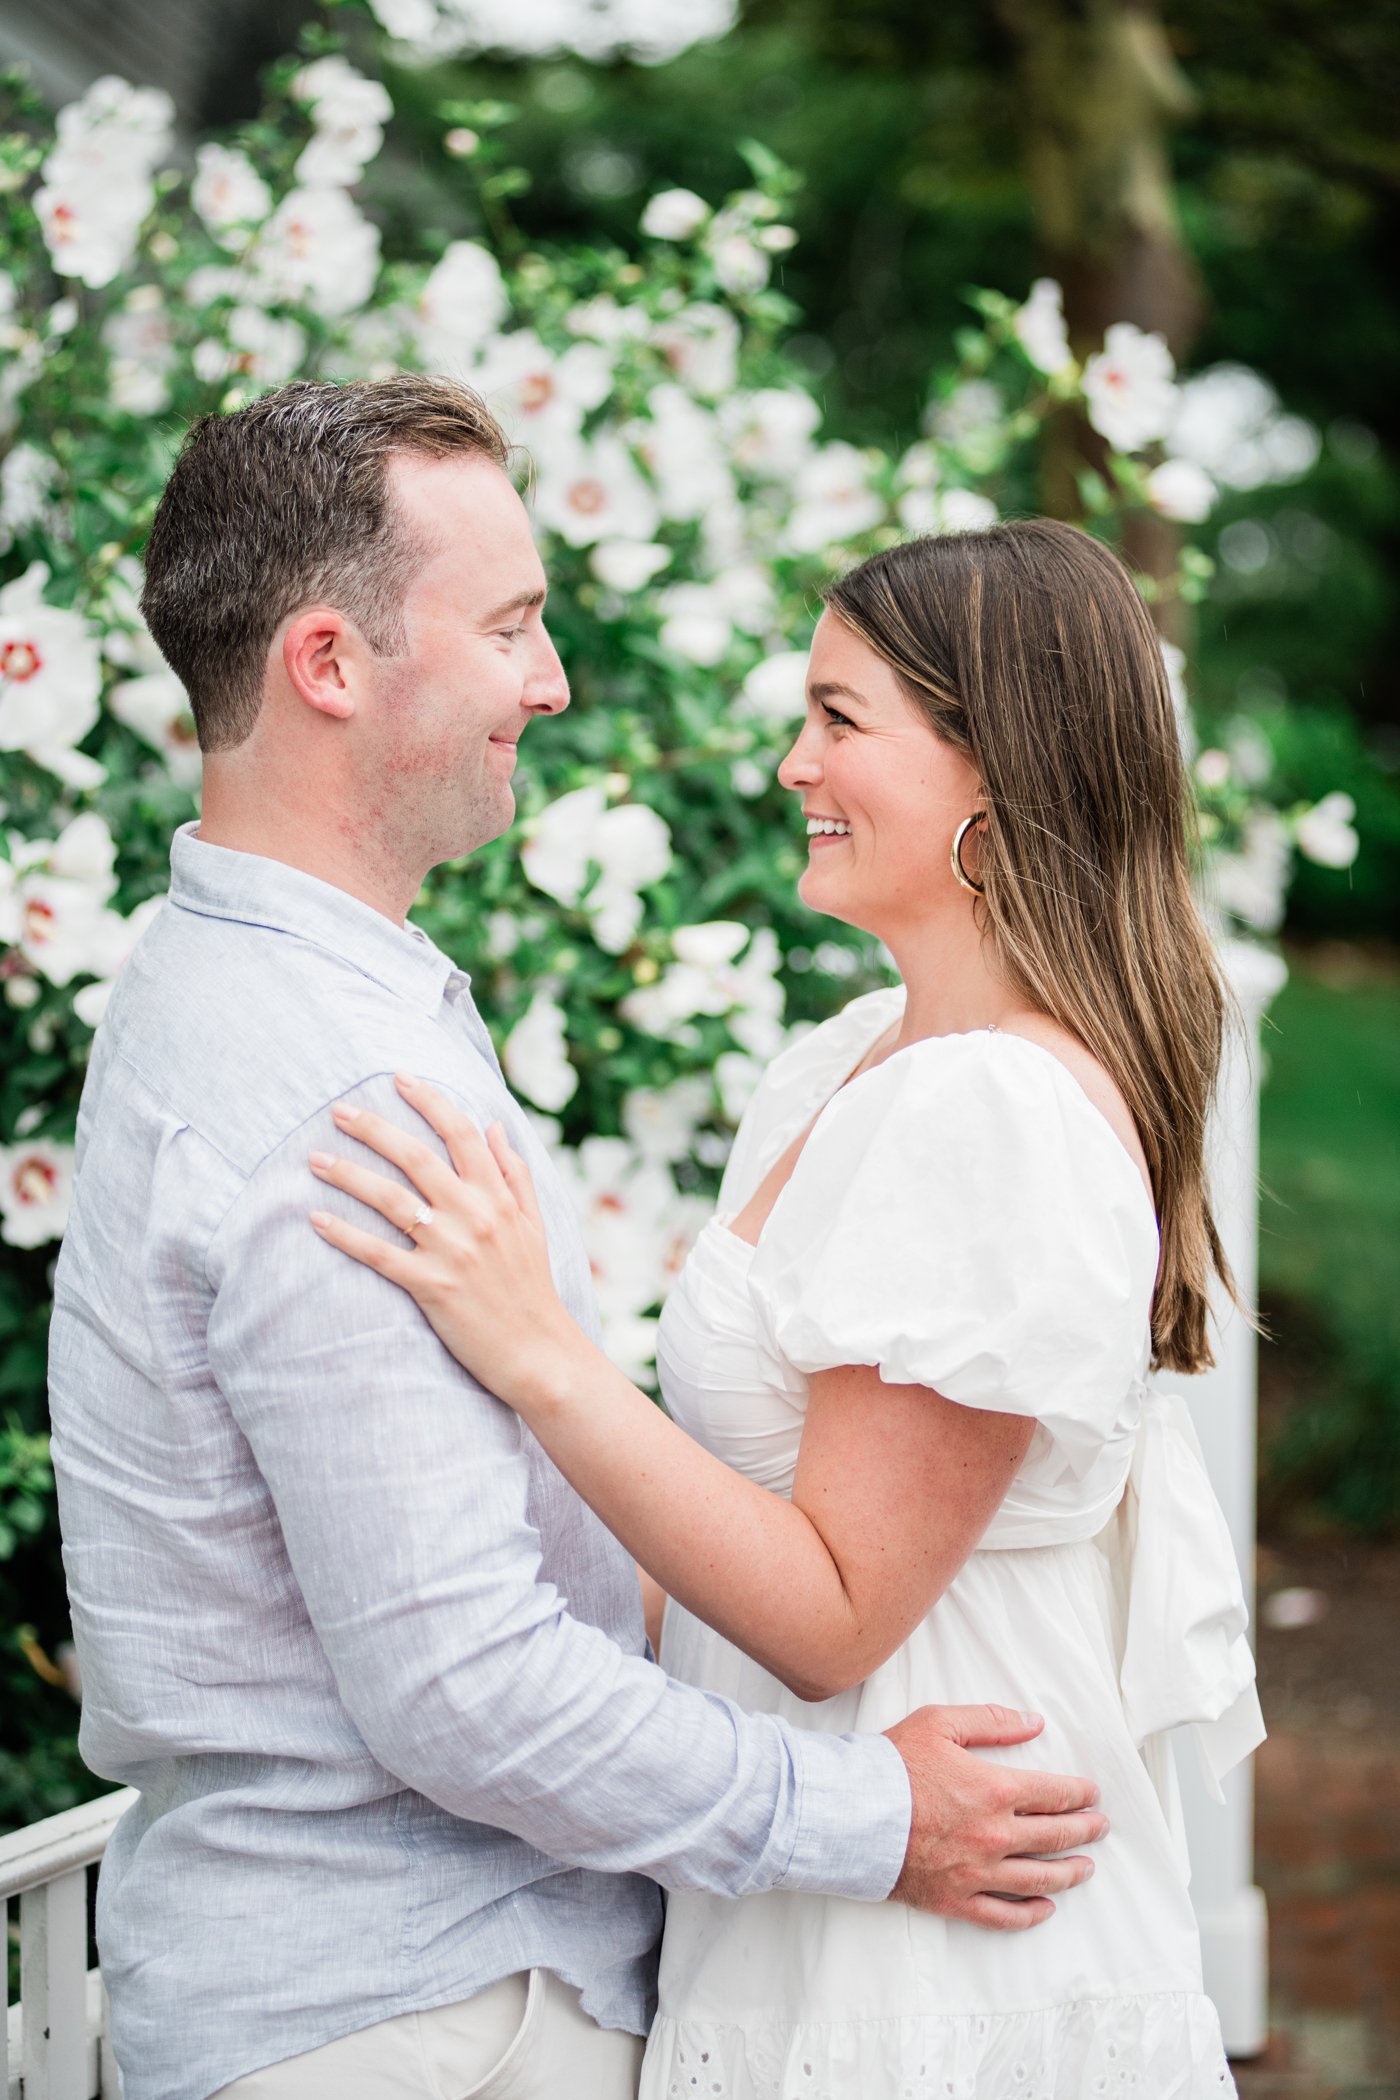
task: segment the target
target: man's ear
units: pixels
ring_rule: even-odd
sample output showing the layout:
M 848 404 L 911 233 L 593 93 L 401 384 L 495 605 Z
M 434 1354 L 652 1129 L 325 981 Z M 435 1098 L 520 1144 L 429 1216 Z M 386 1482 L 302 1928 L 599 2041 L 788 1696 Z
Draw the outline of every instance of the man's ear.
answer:
M 355 713 L 364 647 L 357 630 L 340 611 L 328 606 L 316 606 L 299 613 L 288 625 L 282 637 L 281 656 L 288 679 L 299 698 L 322 715 L 346 721 Z

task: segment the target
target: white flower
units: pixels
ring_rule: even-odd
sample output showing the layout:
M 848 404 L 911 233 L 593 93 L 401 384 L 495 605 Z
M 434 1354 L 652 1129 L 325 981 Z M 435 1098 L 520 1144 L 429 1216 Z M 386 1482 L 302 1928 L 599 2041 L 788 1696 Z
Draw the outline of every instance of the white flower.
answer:
M 672 856 L 670 829 L 658 814 L 643 804 L 626 804 L 604 813 L 592 849 L 601 870 L 583 905 L 591 920 L 594 940 L 609 953 L 620 953 L 629 946 L 643 917 L 639 891 L 657 881 L 670 869 Z
M 523 1018 L 508 1035 L 502 1050 L 502 1065 L 513 1087 L 542 1109 L 552 1112 L 562 1109 L 575 1094 L 579 1077 L 568 1059 L 565 1015 L 547 987 L 537 989 Z
M 296 162 L 295 178 L 306 186 L 347 185 L 357 181 L 364 166 L 376 155 L 382 143 L 384 123 L 392 116 L 392 101 L 382 84 L 360 75 L 341 55 L 331 55 L 309 64 L 298 73 L 291 87 L 296 98 L 311 106 L 315 134 Z
M 660 518 L 657 502 L 617 431 L 606 428 L 591 440 L 560 441 L 539 459 L 534 508 L 539 524 L 575 546 L 586 546 L 603 539 L 652 540 Z
M 622 1111 L 623 1130 L 644 1159 L 670 1164 L 689 1155 L 696 1130 L 709 1116 L 714 1091 L 708 1076 L 694 1075 L 681 1078 L 663 1089 L 633 1089 L 624 1099 Z
M 785 727 L 799 719 L 805 711 L 808 656 L 804 651 L 784 651 L 765 658 L 747 675 L 732 712 L 740 719 L 750 719 Z
M 173 779 L 183 786 L 196 787 L 201 779 L 202 758 L 187 694 L 179 679 L 167 667 L 119 682 L 109 693 L 107 704 L 111 713 L 163 756 Z
M 326 319 L 347 314 L 366 303 L 378 275 L 380 246 L 379 230 L 364 218 L 342 188 L 300 188 L 290 191 L 278 207 L 253 251 L 256 272 L 268 298 L 304 304 Z
M 520 855 L 524 872 L 532 884 L 568 907 L 582 902 L 599 946 L 618 954 L 630 944 L 641 916 L 640 890 L 659 880 L 670 869 L 672 854 L 669 828 L 655 812 L 642 804 L 624 804 L 609 810 L 602 786 L 585 786 L 556 799 L 535 821 Z M 599 874 L 588 888 L 590 868 L 596 866 Z
M 514 439 L 535 447 L 578 436 L 584 415 L 607 399 L 613 384 L 612 364 L 603 349 L 580 341 L 558 356 L 548 350 L 532 330 L 495 337 L 483 346 L 475 369 L 470 373 L 471 384 L 486 400 Z
M 140 228 L 154 202 L 153 170 L 170 141 L 174 112 L 170 98 L 158 89 L 137 89 L 114 76 L 104 76 L 58 114 L 55 144 L 44 163 L 41 184 L 33 200 L 55 271 L 97 289 L 108 284 L 130 260 Z
M 1061 287 L 1053 278 L 1040 278 L 1033 283 L 1029 298 L 1017 311 L 1012 322 L 1013 331 L 1034 366 L 1049 377 L 1058 374 L 1073 362 L 1067 334 Z
M 648 1336 L 628 1336 L 626 1329 L 663 1295 L 678 1196 L 666 1166 L 621 1138 L 593 1137 L 574 1150 L 560 1149 L 555 1161 L 575 1209 L 588 1257 L 609 1355 L 613 1354 L 613 1327 L 621 1330 L 625 1348 L 645 1347 Z
M 571 333 L 608 345 L 616 345 L 646 336 L 650 327 L 649 317 L 641 305 L 622 305 L 612 295 L 603 293 L 577 304 L 566 313 L 563 321 Z
M 442 20 L 434 0 L 370 0 L 371 10 L 388 36 L 411 45 L 433 46 Z
M 670 241 L 684 241 L 694 237 L 710 216 L 709 206 L 693 191 L 683 188 L 674 188 L 655 194 L 647 205 L 640 221 L 641 231 L 650 237 Z
M 799 470 L 794 484 L 795 506 L 788 519 L 785 538 L 794 551 L 815 553 L 859 537 L 881 522 L 885 515 L 884 501 L 871 485 L 871 462 L 868 455 L 842 440 L 822 446 Z
M 798 387 L 760 389 L 752 393 L 733 395 L 723 403 L 720 413 L 721 427 L 729 443 L 734 464 L 743 473 L 757 480 L 785 480 L 796 474 L 811 455 L 811 442 L 821 417 L 820 407 L 810 394 Z
M 1164 517 L 1183 523 L 1200 523 L 1208 516 L 1216 501 L 1216 487 L 1211 477 L 1196 461 L 1173 457 L 1164 461 L 1148 475 L 1146 485 L 1149 502 Z
M 1178 408 L 1179 394 L 1174 381 L 1175 363 L 1162 335 L 1146 333 L 1130 322 L 1119 322 L 1107 328 L 1103 350 L 1086 361 L 1082 383 L 1088 421 L 1118 452 L 1134 453 L 1167 433 Z
M 1245 821 L 1243 842 L 1237 851 L 1217 852 L 1210 864 L 1207 886 L 1213 902 L 1256 932 L 1275 933 L 1283 920 L 1290 856 L 1288 830 L 1275 810 L 1263 807 L 1253 810 Z
M 1191 377 L 1182 384 L 1168 440 L 1173 454 L 1194 462 L 1223 486 L 1245 490 L 1297 477 L 1314 465 L 1321 446 L 1317 430 L 1303 419 L 1281 414 L 1277 393 L 1255 370 L 1235 364 L 1223 363 Z
M 746 214 L 723 210 L 711 221 L 703 244 L 721 288 L 732 297 L 750 296 L 764 289 L 770 280 L 771 257 L 755 236 L 752 225 Z
M 648 416 L 631 424 L 627 434 L 655 481 L 662 516 L 680 522 L 699 519 L 717 505 L 732 503 L 735 493 L 716 418 L 676 383 L 666 382 L 653 389 L 647 399 Z
M 74 1148 L 35 1138 L 7 1147 L 0 1147 L 0 1238 L 16 1248 L 33 1248 L 62 1237 L 68 1218 L 74 1177 Z
M 738 1043 L 756 1057 L 771 1057 L 781 1045 L 784 996 L 776 975 L 779 959 L 776 938 L 766 927 L 751 935 L 738 922 L 714 921 L 677 929 L 671 938 L 676 961 L 655 984 L 639 987 L 624 997 L 619 1010 L 624 1018 L 644 1032 L 661 1037 L 672 1037 L 697 1015 L 725 1016 Z M 735 960 L 748 941 L 743 961 Z
M 720 972 L 742 951 L 749 937 L 749 929 L 737 921 L 708 921 L 678 927 L 672 935 L 672 949 L 678 961 L 685 967 L 711 973 Z M 710 998 L 723 998 L 726 993 L 717 975 L 711 987 Z M 724 1005 L 708 1003 L 692 1010 L 719 1013 L 725 1011 Z
M 169 376 L 175 362 L 173 329 L 158 286 L 144 285 L 133 289 L 119 308 L 106 319 L 101 333 L 110 358 L 109 381 L 113 404 L 124 412 L 140 416 L 160 413 L 170 402 Z
M 707 302 L 694 302 L 657 324 L 651 338 L 675 376 L 696 395 L 711 401 L 720 400 L 733 392 L 737 379 L 740 330 L 736 317 L 726 308 Z
M 98 643 L 79 614 L 45 605 L 42 594 L 48 575 L 47 565 L 35 562 L 22 577 L 0 590 L 0 750 L 21 750 L 72 786 L 93 786 L 106 777 L 102 766 L 73 749 L 98 720 L 102 673 Z
M 663 646 L 688 661 L 709 669 L 720 663 L 733 640 L 733 624 L 716 586 L 702 583 L 680 583 L 657 594 L 657 605 L 664 619 L 659 636 Z
M 240 151 L 213 142 L 199 146 L 196 155 L 196 174 L 191 189 L 191 204 L 210 232 L 223 247 L 238 253 L 246 246 L 253 230 L 262 224 L 273 207 L 271 193 L 246 156 Z
M 238 305 L 229 312 L 223 323 L 226 341 L 210 338 L 196 345 L 191 359 L 197 375 L 207 383 L 242 376 L 258 386 L 275 386 L 293 377 L 306 355 L 307 341 L 305 330 L 292 318 L 272 316 L 256 305 Z
M 59 478 L 58 466 L 52 455 L 26 442 L 19 442 L 12 447 L 0 468 L 0 550 L 11 546 L 16 533 L 42 522 Z
M 653 577 L 668 565 L 673 556 L 670 549 L 657 543 L 625 540 L 611 540 L 598 543 L 590 550 L 589 565 L 595 577 L 609 589 L 627 595 L 643 590 Z
M 1295 830 L 1296 843 L 1304 855 L 1317 864 L 1334 869 L 1348 868 L 1355 860 L 1359 847 L 1359 838 L 1352 821 L 1356 812 L 1353 797 L 1343 792 L 1335 791 L 1328 794 L 1298 819 Z
M 491 49 L 529 58 L 568 50 L 597 63 L 625 54 L 642 63 L 664 63 L 698 40 L 722 35 L 735 20 L 736 0 L 586 0 L 531 0 L 527 7 L 514 0 L 436 0 L 373 0 L 373 10 L 390 34 L 410 40 L 423 55 Z
M 11 841 L 12 862 L 4 865 L 8 893 L 5 909 L 13 943 L 43 976 L 60 987 L 80 974 L 112 975 L 123 952 L 125 921 L 107 906 L 116 886 L 114 869 L 115 847 L 103 818 L 89 811 L 72 820 L 56 841 Z

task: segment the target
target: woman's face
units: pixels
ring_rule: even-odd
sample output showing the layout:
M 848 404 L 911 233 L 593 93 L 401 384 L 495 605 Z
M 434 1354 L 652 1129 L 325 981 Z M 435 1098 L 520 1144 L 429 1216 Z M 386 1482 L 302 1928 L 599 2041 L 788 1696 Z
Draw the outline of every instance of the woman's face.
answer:
M 937 912 L 973 901 L 957 884 L 950 868 L 950 846 L 958 825 L 982 806 L 977 773 L 970 762 L 937 735 L 904 691 L 891 667 L 828 610 L 817 626 L 808 669 L 806 724 L 778 771 L 781 783 L 799 796 L 808 827 L 808 864 L 798 891 L 810 908 L 873 933 L 888 943 Z M 964 866 L 975 877 L 977 849 L 971 836 L 964 843 Z M 824 831 L 819 819 L 840 828 Z

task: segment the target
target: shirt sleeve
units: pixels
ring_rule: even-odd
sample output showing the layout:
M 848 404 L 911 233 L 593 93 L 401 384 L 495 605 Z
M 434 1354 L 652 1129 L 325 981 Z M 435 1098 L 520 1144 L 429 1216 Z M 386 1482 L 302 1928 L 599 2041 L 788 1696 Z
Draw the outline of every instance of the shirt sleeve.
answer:
M 963 1405 L 1033 1418 L 1042 1426 L 1068 1481 L 1086 1474 L 1112 1432 L 1144 1357 L 1158 1250 L 1155 1217 L 1136 1168 L 1113 1131 L 1070 1074 L 1048 1052 L 1017 1037 L 984 1031 L 917 1042 L 838 1091 L 821 1115 L 769 1217 L 750 1271 L 750 1293 L 775 1348 L 804 1374 L 846 1364 L 875 1365 L 886 1382 L 924 1385 Z
M 733 1896 L 781 1888 L 881 1899 L 901 1871 L 911 1818 L 907 1771 L 883 1736 L 832 1737 L 741 1710 L 722 1697 L 679 1683 L 571 1612 L 541 1568 L 541 1542 L 530 1516 L 526 1427 L 458 1366 L 407 1293 L 323 1242 L 308 1222 L 312 1207 L 332 1207 L 390 1238 L 394 1228 L 312 1177 L 306 1162 L 311 1149 L 347 1150 L 327 1106 L 261 1163 L 213 1238 L 208 1268 L 215 1299 L 208 1329 L 210 1365 L 269 1488 L 292 1571 L 350 1717 L 373 1755 L 396 1778 L 461 1818 L 507 1829 L 563 1865 L 647 1873 L 665 1885 Z M 345 1097 L 423 1133 L 387 1079 L 373 1079 Z

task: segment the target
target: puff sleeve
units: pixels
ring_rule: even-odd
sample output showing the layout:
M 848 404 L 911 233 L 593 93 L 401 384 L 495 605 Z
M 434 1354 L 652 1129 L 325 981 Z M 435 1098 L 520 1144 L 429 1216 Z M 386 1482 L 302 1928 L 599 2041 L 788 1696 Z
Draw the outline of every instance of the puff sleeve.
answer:
M 922 1384 L 963 1405 L 1036 1417 L 1054 1448 L 1055 1471 L 1082 1480 L 1104 1448 L 1146 1366 L 1151 1298 L 1158 1257 L 1156 1222 L 1137 1168 L 1106 1121 L 1057 1058 L 1024 1038 L 986 1031 L 916 1042 L 842 1088 L 824 1109 L 768 1219 L 750 1271 L 750 1295 L 771 1342 L 803 1374 L 845 1364 L 875 1365 L 886 1382 Z

